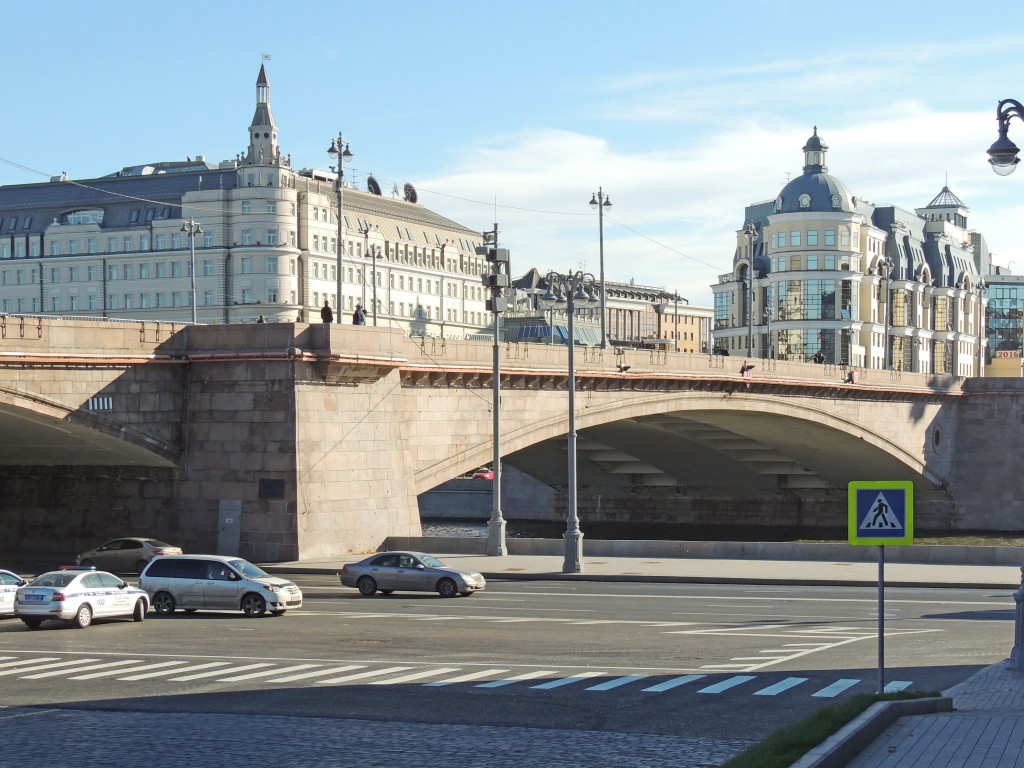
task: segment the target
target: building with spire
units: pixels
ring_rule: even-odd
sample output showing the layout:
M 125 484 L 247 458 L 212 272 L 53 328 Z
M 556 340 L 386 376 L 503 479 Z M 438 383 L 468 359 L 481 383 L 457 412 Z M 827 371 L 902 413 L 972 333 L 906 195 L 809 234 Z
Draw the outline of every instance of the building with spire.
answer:
M 384 196 L 371 176 L 362 190 L 345 180 L 341 303 L 337 300 L 337 174 L 332 170 L 295 169 L 279 144 L 279 130 L 271 109 L 269 79 L 262 65 L 256 83 L 256 104 L 245 150 L 229 160 L 212 164 L 202 156 L 125 167 L 98 179 L 72 180 L 63 175 L 41 184 L 0 186 L 0 311 L 7 313 L 72 315 L 186 322 L 192 320 L 192 245 L 194 250 L 196 320 L 205 323 L 320 321 L 319 310 L 326 301 L 333 308 L 336 322 L 349 322 L 357 303 L 365 307 L 367 320 L 411 333 L 461 337 L 486 330 L 490 319 L 480 277 L 488 265 L 475 251 L 482 234 L 417 204 L 414 187 L 406 184 L 402 196 Z
M 895 206 L 879 206 L 853 194 L 827 168 L 827 148 L 815 130 L 804 146 L 804 172 L 786 184 L 774 199 L 746 207 L 742 227 L 737 230 L 733 269 L 714 285 L 714 346 L 729 353 L 748 357 L 829 363 L 850 368 L 874 368 L 962 376 L 985 375 L 985 276 L 992 270 L 990 254 L 982 234 L 968 229 L 968 207 L 946 186 L 925 206 L 911 211 Z

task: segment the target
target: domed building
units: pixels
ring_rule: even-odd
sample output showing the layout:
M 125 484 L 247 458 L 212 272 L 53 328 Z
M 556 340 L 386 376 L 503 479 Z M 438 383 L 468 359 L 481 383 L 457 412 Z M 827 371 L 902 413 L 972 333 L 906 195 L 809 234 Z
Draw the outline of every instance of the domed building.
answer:
M 984 301 L 982 276 L 990 271 L 991 258 L 982 235 L 967 229 L 968 208 L 945 186 L 927 206 L 910 211 L 894 206 L 879 206 L 851 194 L 843 182 L 828 172 L 827 148 L 815 130 L 803 147 L 803 173 L 786 184 L 774 199 L 746 207 L 731 270 L 714 285 L 714 346 L 721 353 L 771 359 L 963 376 L 984 375 Z

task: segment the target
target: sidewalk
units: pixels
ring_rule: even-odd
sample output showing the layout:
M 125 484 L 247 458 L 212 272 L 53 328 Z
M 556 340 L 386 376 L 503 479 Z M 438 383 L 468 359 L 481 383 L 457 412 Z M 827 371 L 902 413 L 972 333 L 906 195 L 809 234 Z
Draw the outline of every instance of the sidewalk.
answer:
M 952 698 L 953 711 L 900 717 L 891 723 L 894 709 L 877 704 L 796 764 L 793 768 L 932 768 L 937 765 L 946 768 L 1024 768 L 1024 675 L 1008 669 L 1008 660 L 986 668 L 942 694 Z M 547 555 L 516 555 L 494 556 L 458 553 L 436 555 L 450 566 L 482 573 L 489 580 L 614 581 L 697 583 L 788 584 L 874 587 L 878 582 L 878 563 L 864 562 L 646 557 L 583 557 L 583 573 L 562 573 L 562 557 Z M 885 586 L 936 586 L 1015 590 L 1021 587 L 1021 568 L 1015 566 L 885 563 Z M 334 573 L 345 563 L 355 562 L 369 555 L 266 565 L 266 570 L 308 573 Z M 865 734 L 876 733 L 889 721 L 876 739 L 864 747 Z

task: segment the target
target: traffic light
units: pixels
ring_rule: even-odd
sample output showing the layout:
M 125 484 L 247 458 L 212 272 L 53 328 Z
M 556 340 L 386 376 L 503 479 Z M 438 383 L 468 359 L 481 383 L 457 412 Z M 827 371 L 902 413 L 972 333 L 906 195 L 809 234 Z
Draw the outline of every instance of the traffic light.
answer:
M 482 285 L 490 289 L 491 296 L 486 301 L 487 311 L 494 313 L 498 313 L 506 311 L 508 307 L 508 300 L 503 291 L 511 286 L 510 269 L 510 255 L 508 249 L 496 247 L 497 233 L 497 226 L 495 230 L 482 233 L 484 244 L 475 248 L 476 254 L 485 258 L 491 265 L 491 272 L 481 276 Z

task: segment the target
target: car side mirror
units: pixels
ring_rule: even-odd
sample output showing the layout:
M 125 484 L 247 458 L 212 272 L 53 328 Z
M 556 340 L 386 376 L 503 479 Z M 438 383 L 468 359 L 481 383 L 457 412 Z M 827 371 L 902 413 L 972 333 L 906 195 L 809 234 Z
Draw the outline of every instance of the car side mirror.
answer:
M 124 581 L 123 580 L 119 586 L 119 589 L 124 589 L 130 586 L 127 582 Z
M 424 564 L 420 563 L 419 562 L 416 566 L 417 569 L 424 570 L 426 569 L 426 566 Z

